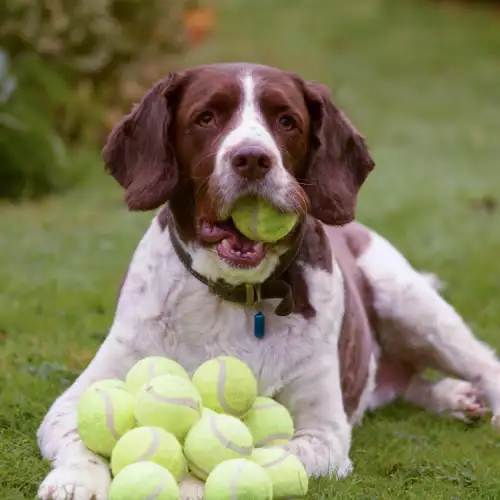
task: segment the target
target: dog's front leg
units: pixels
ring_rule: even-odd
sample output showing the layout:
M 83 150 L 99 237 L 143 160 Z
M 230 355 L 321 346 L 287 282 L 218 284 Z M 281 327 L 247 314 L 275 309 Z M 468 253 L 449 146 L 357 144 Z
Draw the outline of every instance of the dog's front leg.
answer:
M 340 381 L 337 349 L 327 348 L 317 357 L 313 356 L 311 361 L 307 363 L 296 373 L 294 377 L 276 397 L 283 404 L 291 411 L 295 425 L 295 434 L 293 439 L 288 445 L 288 449 L 299 457 L 310 476 L 335 476 L 339 479 L 349 474 L 352 469 L 352 464 L 349 458 L 349 452 L 351 440 L 351 427 L 344 409 Z
M 90 364 L 69 389 L 56 400 L 45 417 L 38 431 L 38 442 L 43 457 L 51 461 L 53 468 L 41 485 L 37 496 L 44 500 L 107 500 L 110 481 L 109 468 L 103 460 L 86 449 L 79 437 L 76 427 L 76 408 L 79 398 L 88 386 L 95 381 L 110 378 L 124 379 L 127 372 L 142 355 L 128 346 L 127 338 L 132 338 L 125 327 L 116 322 L 109 335 Z

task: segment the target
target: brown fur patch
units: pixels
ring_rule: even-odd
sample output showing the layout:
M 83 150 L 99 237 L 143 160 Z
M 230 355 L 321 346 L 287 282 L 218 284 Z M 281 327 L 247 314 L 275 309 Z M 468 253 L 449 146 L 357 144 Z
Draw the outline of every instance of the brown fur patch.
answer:
M 305 187 L 304 188 L 311 202 L 311 214 L 326 224 L 338 226 L 351 222 L 354 218 L 358 191 L 370 172 L 375 167 L 364 140 L 344 114 L 333 102 L 329 89 L 323 85 L 313 82 L 304 83 L 304 94 L 311 118 L 311 140 Z
M 345 235 L 346 241 L 351 251 L 356 259 L 360 257 L 368 248 L 372 240 L 369 230 L 359 223 L 357 222 L 353 222 L 343 226 L 342 231 Z
M 345 410 L 350 417 L 357 408 L 368 380 L 370 359 L 374 349 L 374 337 L 371 321 L 372 299 L 369 287 L 361 271 L 356 264 L 355 257 L 348 244 L 346 236 L 343 228 L 326 227 L 326 231 L 335 257 L 343 273 L 345 285 L 345 310 L 339 344 L 339 352 L 343 395 Z
M 344 228 L 327 227 L 313 218 L 309 218 L 303 244 L 297 260 L 305 263 L 313 268 L 332 272 L 334 258 L 342 270 L 345 286 L 345 310 L 339 342 L 341 382 L 345 410 L 350 417 L 357 409 L 368 380 L 370 359 L 374 350 L 373 323 L 374 318 L 371 289 L 356 262 L 356 254 L 351 247 L 360 252 L 369 236 L 363 226 L 351 224 L 347 232 Z M 308 285 L 301 267 L 294 263 L 287 272 L 286 277 L 292 287 L 295 304 L 294 312 L 308 318 L 314 317 L 316 313 L 309 300 Z

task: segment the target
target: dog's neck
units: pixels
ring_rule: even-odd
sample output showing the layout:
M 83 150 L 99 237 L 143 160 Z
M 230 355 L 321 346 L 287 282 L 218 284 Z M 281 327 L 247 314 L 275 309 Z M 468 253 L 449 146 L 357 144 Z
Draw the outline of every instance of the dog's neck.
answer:
M 282 299 L 274 312 L 279 316 L 285 316 L 290 314 L 295 310 L 292 288 L 284 276 L 286 272 L 294 263 L 302 246 L 307 225 L 305 220 L 296 227 L 291 246 L 277 259 L 277 264 L 269 276 L 260 282 L 244 282 L 236 284 L 229 283 L 222 278 L 213 278 L 197 269 L 194 263 L 193 252 L 208 252 L 208 250 L 199 248 L 194 249 L 186 242 L 182 241 L 177 230 L 174 218 L 170 212 L 164 214 L 173 247 L 179 259 L 190 273 L 209 288 L 210 292 L 224 300 L 241 304 L 258 309 L 260 302 L 269 299 Z

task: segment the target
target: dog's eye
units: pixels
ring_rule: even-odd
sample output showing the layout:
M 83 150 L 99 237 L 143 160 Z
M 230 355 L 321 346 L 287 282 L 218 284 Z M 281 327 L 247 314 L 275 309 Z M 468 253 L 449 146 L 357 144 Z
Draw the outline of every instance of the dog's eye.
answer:
M 296 121 L 291 116 L 287 115 L 282 115 L 279 119 L 279 123 L 282 129 L 286 131 L 290 131 L 296 128 Z
M 214 121 L 214 117 L 213 113 L 209 111 L 205 111 L 199 115 L 196 121 L 198 125 L 205 127 L 210 126 Z

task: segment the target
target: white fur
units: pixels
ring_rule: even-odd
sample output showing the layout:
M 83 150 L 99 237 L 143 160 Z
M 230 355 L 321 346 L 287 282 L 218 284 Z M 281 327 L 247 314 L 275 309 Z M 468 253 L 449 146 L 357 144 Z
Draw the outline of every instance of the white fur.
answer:
M 273 396 L 291 409 L 297 433 L 287 447 L 302 460 L 310 475 L 334 475 L 342 478 L 353 468 L 349 456 L 352 429 L 343 408 L 339 371 L 338 342 L 344 311 L 344 278 L 336 263 L 332 274 L 303 265 L 310 301 L 317 313 L 311 320 L 295 314 L 285 317 L 274 316 L 274 300 L 264 305 L 267 323 L 265 340 L 257 340 L 252 333 L 254 311 L 220 300 L 210 293 L 207 287 L 190 275 L 175 255 L 168 232 L 162 230 L 155 218 L 136 250 L 125 281 L 109 335 L 88 367 L 75 382 L 52 406 L 39 429 L 38 438 L 42 455 L 51 461 L 54 467 L 40 487 L 39 498 L 46 500 L 105 500 L 110 480 L 108 469 L 104 462 L 84 448 L 75 430 L 75 408 L 80 395 L 92 381 L 111 377 L 122 378 L 137 360 L 150 355 L 164 355 L 179 361 L 191 373 L 205 360 L 223 354 L 237 356 L 248 364 L 257 377 L 261 394 Z M 456 312 L 437 293 L 427 278 L 413 270 L 403 256 L 381 237 L 373 233 L 371 245 L 358 260 L 358 265 L 371 285 L 382 351 L 410 362 L 421 369 L 431 367 L 461 377 L 467 381 L 444 381 L 432 384 L 423 381 L 416 375 L 401 394 L 410 401 L 459 418 L 484 412 L 478 401 L 483 392 L 493 412 L 493 423 L 500 426 L 500 365 L 492 350 L 476 339 Z M 370 364 L 370 377 L 352 422 L 360 421 L 374 391 L 374 375 L 377 358 L 373 357 Z M 182 500 L 203 498 L 202 483 L 187 477 L 181 485 Z
M 191 255 L 192 261 L 192 268 L 202 275 L 212 280 L 222 279 L 226 282 L 233 285 L 237 285 L 242 283 L 255 284 L 264 282 L 272 273 L 278 264 L 280 256 L 287 251 L 286 249 L 278 246 L 271 247 L 261 262 L 255 267 L 250 269 L 246 268 L 238 268 L 229 265 L 219 258 L 217 252 L 213 249 L 209 249 L 203 248 L 194 244 L 183 245 L 187 252 Z
M 343 407 L 338 350 L 338 343 L 344 310 L 344 301 L 338 299 L 344 295 L 344 281 L 339 266 L 334 265 L 333 275 L 325 271 L 317 270 L 304 266 L 308 280 L 309 299 L 319 314 L 309 321 L 307 331 L 300 344 L 296 344 L 296 349 L 304 349 L 304 342 L 311 342 L 319 349 L 312 351 L 313 359 L 294 366 L 290 378 L 275 397 L 290 410 L 294 418 L 295 428 L 295 436 L 287 447 L 301 459 L 310 475 L 344 477 L 353 469 L 348 454 L 351 441 L 351 428 Z
M 245 194 L 254 194 L 267 197 L 277 205 L 286 209 L 297 208 L 289 205 L 294 201 L 291 190 L 294 180 L 284 167 L 281 153 L 271 133 L 260 109 L 256 90 L 259 83 L 251 72 L 241 74 L 242 99 L 240 108 L 236 114 L 238 119 L 233 128 L 222 141 L 216 156 L 214 171 L 210 181 L 212 187 L 226 205 L 230 206 L 235 201 L 236 197 Z M 231 157 L 233 152 L 246 143 L 256 144 L 261 146 L 266 150 L 272 161 L 272 167 L 267 175 L 262 179 L 251 182 L 241 178 L 231 165 Z
M 384 350 L 394 357 L 410 363 L 419 371 L 429 367 L 472 383 L 479 393 L 483 393 L 493 413 L 493 425 L 500 421 L 500 364 L 492 349 L 476 338 L 456 311 L 437 293 L 435 280 L 430 280 L 428 274 L 423 275 L 414 270 L 407 261 L 387 240 L 372 232 L 371 244 L 358 260 L 358 265 L 369 282 L 373 291 L 374 306 L 378 319 L 378 335 Z M 416 383 L 414 379 L 410 381 L 406 395 L 411 401 L 424 406 L 432 411 L 442 408 L 452 411 L 464 410 L 448 400 L 459 397 L 442 390 L 443 385 L 435 386 L 429 383 L 419 383 L 417 389 L 411 385 Z M 464 386 L 455 386 L 453 392 L 464 393 Z M 389 398 L 381 398 L 378 403 L 387 403 Z M 375 406 L 377 399 L 376 393 L 371 406 Z M 431 391 L 431 396 L 423 394 L 427 390 Z M 393 397 L 400 395 L 395 391 Z
M 319 313 L 311 321 L 294 314 L 283 318 L 272 314 L 274 304 L 265 304 L 263 311 L 266 315 L 266 336 L 264 340 L 255 339 L 252 332 L 254 311 L 219 299 L 210 293 L 207 287 L 190 275 L 175 255 L 168 232 L 162 230 L 155 219 L 136 250 L 123 286 L 115 318 L 108 336 L 95 357 L 78 379 L 53 405 L 39 429 L 39 444 L 44 457 L 53 461 L 54 468 L 44 481 L 39 492 L 40 498 L 89 500 L 94 494 L 100 500 L 108 489 L 109 477 L 106 465 L 83 448 L 75 431 L 75 410 L 78 399 L 89 384 L 96 380 L 112 377 L 122 378 L 138 359 L 151 355 L 164 355 L 177 360 L 191 373 L 205 360 L 223 354 L 237 356 L 248 364 L 258 378 L 260 393 L 276 397 L 290 408 L 296 423 L 297 433 L 290 447 L 303 461 L 310 474 L 321 475 L 336 473 L 339 477 L 349 472 L 351 465 L 348 455 L 350 443 L 350 427 L 343 408 L 340 384 L 337 345 L 344 309 L 344 294 L 342 274 L 336 265 L 333 275 L 306 267 L 305 272 L 310 288 L 310 301 Z M 191 480 L 182 485 L 183 499 L 202 497 L 201 487 Z M 78 496 L 71 496 L 66 491 L 76 491 Z

